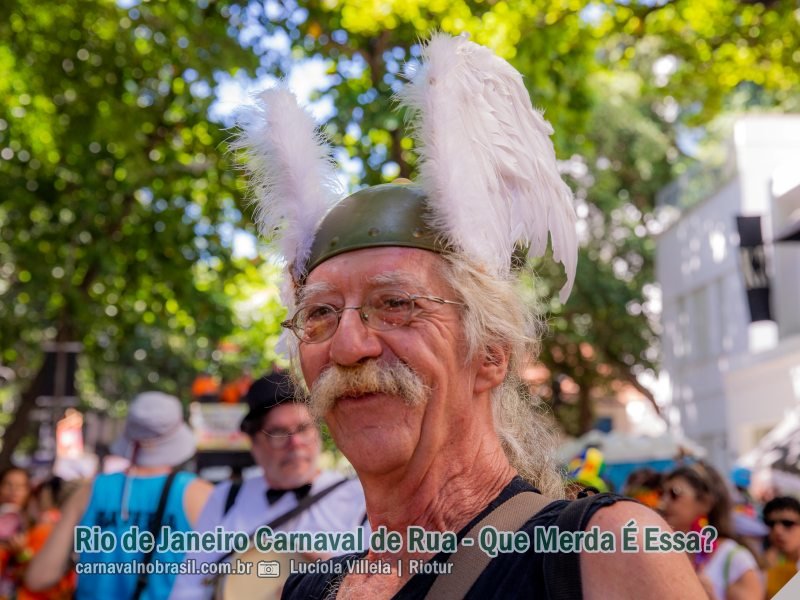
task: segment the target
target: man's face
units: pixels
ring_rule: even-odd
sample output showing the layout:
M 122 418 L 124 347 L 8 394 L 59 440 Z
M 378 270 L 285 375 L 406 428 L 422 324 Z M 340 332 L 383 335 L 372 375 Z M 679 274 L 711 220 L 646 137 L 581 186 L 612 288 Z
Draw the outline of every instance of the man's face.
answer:
M 317 464 L 321 446 L 320 436 L 306 405 L 288 402 L 271 409 L 264 417 L 261 430 L 253 434 L 251 452 L 255 461 L 263 470 L 270 487 L 277 489 L 288 489 L 298 487 L 312 481 L 318 470 Z
M 337 445 L 360 473 L 383 474 L 415 464 L 422 468 L 455 438 L 468 430 L 464 424 L 473 417 L 472 404 L 474 370 L 466 361 L 459 307 L 422 300 L 416 302 L 414 316 L 407 326 L 381 331 L 371 329 L 362 321 L 357 310 L 345 310 L 333 336 L 322 343 L 301 343 L 299 349 L 302 371 L 313 397 L 316 382 L 328 368 L 351 371 L 371 361 L 380 366 L 402 363 L 418 375 L 429 390 L 421 402 L 409 403 L 405 398 L 382 392 L 354 393 L 343 388 L 324 415 Z M 303 304 L 324 303 L 338 308 L 360 306 L 368 294 L 382 290 L 400 290 L 410 294 L 429 295 L 455 301 L 454 295 L 437 271 L 441 257 L 424 250 L 389 247 L 354 251 L 334 257 L 314 269 L 308 278 Z
M 764 520 L 770 527 L 769 540 L 780 552 L 794 554 L 800 552 L 800 515 L 791 509 L 781 509 L 772 511 L 765 516 Z

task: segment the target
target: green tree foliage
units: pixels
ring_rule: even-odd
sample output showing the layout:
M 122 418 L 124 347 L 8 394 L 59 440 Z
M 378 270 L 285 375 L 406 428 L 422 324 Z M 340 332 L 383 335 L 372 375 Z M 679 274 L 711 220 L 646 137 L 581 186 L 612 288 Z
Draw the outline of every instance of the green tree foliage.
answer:
M 545 259 L 532 286 L 545 299 L 550 329 L 541 358 L 553 375 L 572 378 L 581 392 L 555 407 L 566 428 L 577 434 L 592 423 L 591 401 L 624 382 L 637 387 L 639 374 L 655 368 L 657 330 L 650 310 L 656 192 L 692 161 L 686 140 L 724 109 L 753 107 L 798 108 L 798 12 L 794 1 L 670 0 L 655 2 L 552 0 L 319 0 L 309 2 L 209 0 L 5 0 L 0 7 L 0 360 L 16 372 L 24 394 L 15 418 L 21 423 L 35 393 L 43 340 L 76 340 L 85 344 L 81 385 L 83 397 L 98 402 L 128 397 L 145 386 L 183 392 L 197 370 L 260 370 L 273 361 L 279 310 L 274 288 L 263 289 L 260 282 L 275 276 L 274 265 L 232 259 L 231 236 L 245 222 L 234 170 L 223 151 L 226 132 L 207 118 L 216 82 L 242 68 L 255 75 L 285 76 L 295 61 L 315 57 L 326 62 L 329 77 L 317 96 L 335 107 L 327 126 L 353 176 L 353 186 L 383 182 L 415 171 L 414 147 L 390 98 L 402 81 L 402 64 L 419 58 L 419 40 L 436 28 L 451 33 L 468 32 L 475 41 L 492 47 L 522 72 L 534 102 L 554 125 L 556 150 L 575 192 L 583 244 L 576 291 L 564 307 L 553 299 L 564 275 Z M 16 440 L 6 434 L 2 460 Z
M 403 130 L 403 115 L 394 110 L 391 95 L 402 83 L 401 65 L 419 58 L 419 40 L 431 31 L 468 32 L 475 41 L 490 46 L 522 72 L 535 105 L 542 108 L 555 129 L 554 143 L 576 195 L 584 242 L 575 293 L 565 307 L 552 300 L 548 306 L 550 333 L 544 344 L 541 359 L 555 377 L 565 375 L 577 382 L 580 393 L 555 409 L 565 426 L 575 434 L 586 430 L 593 423 L 592 399 L 618 389 L 621 382 L 632 386 L 652 400 L 650 392 L 641 386 L 638 376 L 657 367 L 657 327 L 652 312 L 654 234 L 660 229 L 655 216 L 655 194 L 692 161 L 680 144 L 692 127 L 709 122 L 738 94 L 747 96 L 744 104 L 796 107 L 798 68 L 798 16 L 793 1 L 741 3 L 735 0 L 643 2 L 553 0 L 479 1 L 420 1 L 325 0 L 298 4 L 272 3 L 250 12 L 268 34 L 288 38 L 293 58 L 318 57 L 327 61 L 329 77 L 319 96 L 331 98 L 336 110 L 326 125 L 334 142 L 346 151 L 340 156 L 354 163 L 353 185 L 373 184 L 414 173 L 413 143 Z M 564 276 L 542 260 L 535 285 L 540 297 L 551 298 Z
M 239 45 L 237 21 L 230 19 L 240 8 L 226 0 L 118 2 L 111 0 L 34 1 L 7 0 L 0 9 L 0 147 L 0 361 L 16 371 L 22 386 L 29 386 L 17 413 L 17 439 L 36 387 L 43 340 L 74 340 L 84 343 L 84 392 L 99 399 L 127 399 L 141 389 L 154 387 L 180 393 L 186 390 L 197 370 L 207 368 L 220 339 L 232 332 L 231 303 L 222 285 L 237 269 L 231 261 L 231 233 L 242 219 L 236 175 L 220 146 L 227 134 L 206 118 L 218 71 L 256 67 L 255 57 Z M 10 449 L 7 431 L 3 459 Z

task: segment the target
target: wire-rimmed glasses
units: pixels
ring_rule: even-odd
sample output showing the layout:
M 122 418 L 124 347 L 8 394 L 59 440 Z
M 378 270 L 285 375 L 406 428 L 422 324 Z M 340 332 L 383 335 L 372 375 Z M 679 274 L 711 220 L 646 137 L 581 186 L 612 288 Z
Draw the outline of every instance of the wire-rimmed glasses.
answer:
M 463 303 L 447 300 L 437 296 L 417 295 L 398 290 L 379 290 L 368 294 L 361 306 L 356 306 L 337 308 L 329 304 L 321 303 L 310 304 L 300 307 L 291 319 L 281 322 L 282 326 L 291 330 L 304 343 L 321 343 L 332 337 L 338 327 L 343 311 L 351 309 L 357 311 L 363 323 L 372 329 L 383 331 L 399 328 L 408 324 L 414 315 L 416 301 L 425 300 L 440 304 L 463 306 Z

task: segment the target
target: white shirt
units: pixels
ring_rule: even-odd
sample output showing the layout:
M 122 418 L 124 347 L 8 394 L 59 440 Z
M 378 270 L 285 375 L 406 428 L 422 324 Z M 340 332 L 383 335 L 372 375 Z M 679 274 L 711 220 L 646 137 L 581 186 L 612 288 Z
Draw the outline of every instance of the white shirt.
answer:
M 753 570 L 758 573 L 758 565 L 749 550 L 730 539 L 724 539 L 718 546 L 705 566 L 703 572 L 711 582 L 717 598 L 721 600 L 725 600 L 727 587 L 737 581 L 749 570 Z M 725 577 L 725 564 L 730 555 L 727 581 Z
M 266 499 L 267 484 L 263 476 L 256 476 L 244 480 L 234 503 L 225 516 L 221 517 L 231 484 L 227 481 L 215 486 L 195 526 L 197 532 L 214 531 L 217 526 L 221 526 L 227 531 L 242 531 L 249 536 L 259 528 L 296 507 L 298 503 L 294 493 L 288 492 L 270 506 Z M 340 532 L 355 531 L 364 521 L 366 507 L 362 488 L 359 481 L 355 479 L 341 485 L 329 494 L 277 529 L 287 531 L 323 531 Z M 196 574 L 181 574 L 176 578 L 169 600 L 210 600 L 214 592 L 214 587 L 203 583 L 207 576 Z M 343 478 L 340 474 L 329 471 L 322 471 L 312 484 L 310 495 L 316 494 Z M 201 562 L 215 562 L 226 554 L 222 552 L 187 552 L 183 561 L 191 559 Z M 369 540 L 368 524 L 364 523 L 364 539 Z

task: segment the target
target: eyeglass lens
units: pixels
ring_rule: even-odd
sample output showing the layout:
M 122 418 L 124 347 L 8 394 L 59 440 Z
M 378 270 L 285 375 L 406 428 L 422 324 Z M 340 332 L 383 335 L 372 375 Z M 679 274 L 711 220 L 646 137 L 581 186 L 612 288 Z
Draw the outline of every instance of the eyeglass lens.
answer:
M 300 309 L 296 314 L 293 323 L 295 329 L 299 331 L 301 339 L 312 342 L 324 340 L 331 336 L 338 326 L 343 311 L 349 309 L 358 310 L 362 319 L 373 329 L 383 330 L 401 327 L 408 323 L 413 313 L 414 300 L 408 293 L 397 291 L 379 291 L 369 295 L 360 307 L 344 307 L 338 310 L 328 304 L 314 304 Z
M 262 430 L 271 446 L 277 448 L 286 445 L 293 436 L 307 441 L 315 430 L 313 423 L 304 423 L 294 430 L 290 430 L 279 428 L 267 430 Z

